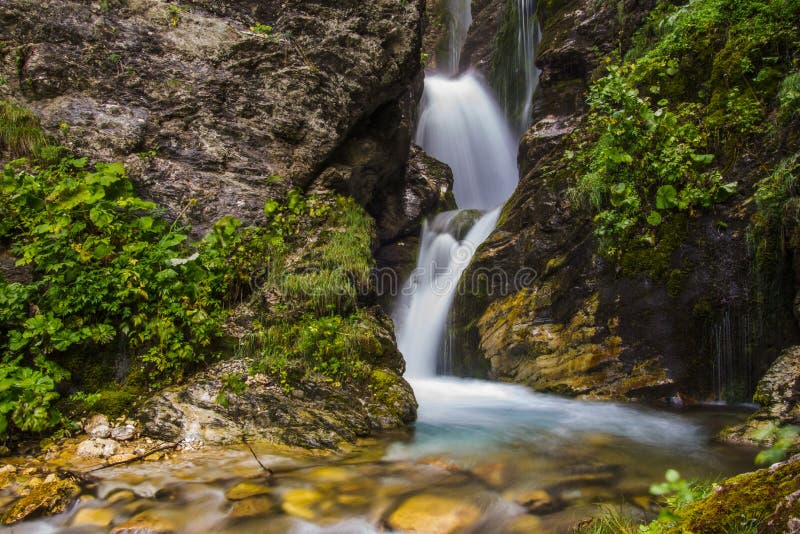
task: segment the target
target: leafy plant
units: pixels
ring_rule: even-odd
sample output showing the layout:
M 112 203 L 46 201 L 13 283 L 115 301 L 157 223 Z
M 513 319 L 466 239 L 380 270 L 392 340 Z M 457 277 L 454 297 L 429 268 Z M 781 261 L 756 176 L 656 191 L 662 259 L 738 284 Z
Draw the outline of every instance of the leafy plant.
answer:
M 216 403 L 227 408 L 230 402 L 229 397 L 231 394 L 236 395 L 241 395 L 246 390 L 247 386 L 246 381 L 240 375 L 231 373 L 222 376 L 221 378 L 222 386 L 216 398 Z
M 250 27 L 250 31 L 258 35 L 272 39 L 275 39 L 276 37 L 273 33 L 273 27 L 265 24 L 260 23 L 256 23 L 256 24 Z
M 798 246 L 798 229 L 800 229 L 800 171 L 800 153 L 796 153 L 780 162 L 773 170 L 771 174 L 757 183 L 754 197 L 758 208 L 752 219 L 748 237 L 756 254 L 756 259 L 760 264 L 771 262 L 784 254 L 788 247 Z
M 788 75 L 781 83 L 779 93 L 780 108 L 781 112 L 785 117 L 790 118 L 800 114 L 800 72 L 795 72 Z
M 69 375 L 54 365 L 40 360 L 41 367 L 37 369 L 18 365 L 18 359 L 0 363 L 0 436 L 5 435 L 10 421 L 20 430 L 39 432 L 51 427 L 59 421 L 60 417 L 52 404 L 59 396 L 55 391 L 55 384 Z
M 758 453 L 755 459 L 756 465 L 770 465 L 785 459 L 790 450 L 794 447 L 800 433 L 800 427 L 793 425 L 780 426 L 774 423 L 768 425 L 755 435 L 756 440 L 773 443 L 770 447 Z
M 692 212 L 699 209 L 708 209 L 736 191 L 736 183 L 725 183 L 719 172 L 707 169 L 715 157 L 705 152 L 707 140 L 700 126 L 693 122 L 694 106 L 681 106 L 676 112 L 669 109 L 667 100 L 663 99 L 654 104 L 650 97 L 643 96 L 633 83 L 633 66 L 609 66 L 607 75 L 592 86 L 588 99 L 591 112 L 587 121 L 587 128 L 593 141 L 582 146 L 580 152 L 567 155 L 575 160 L 582 175 L 570 193 L 573 200 L 596 210 L 596 233 L 601 239 L 603 251 L 612 256 L 638 239 L 654 241 L 650 228 L 659 226 L 672 211 Z

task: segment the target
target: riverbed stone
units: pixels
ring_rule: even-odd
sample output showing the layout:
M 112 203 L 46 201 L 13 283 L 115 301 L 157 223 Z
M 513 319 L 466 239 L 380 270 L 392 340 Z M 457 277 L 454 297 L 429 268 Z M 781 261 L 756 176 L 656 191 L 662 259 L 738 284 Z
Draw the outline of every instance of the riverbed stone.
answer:
M 254 496 L 238 500 L 234 503 L 229 514 L 230 518 L 240 518 L 262 516 L 266 515 L 274 509 L 276 503 L 269 497 L 264 495 Z
M 134 438 L 136 434 L 136 427 L 132 424 L 123 424 L 123 425 L 112 428 L 110 433 L 110 437 L 115 440 L 120 441 L 126 441 L 130 440 Z
M 566 506 L 561 500 L 552 495 L 548 491 L 541 489 L 510 489 L 503 492 L 503 498 L 511 501 L 523 507 L 531 514 L 542 515 L 554 512 Z
M 111 434 L 112 430 L 107 417 L 102 414 L 96 414 L 88 419 L 84 425 L 84 431 L 91 436 L 97 438 L 109 438 Z
M 117 454 L 120 448 L 119 444 L 115 440 L 100 438 L 91 438 L 80 443 L 77 448 L 76 451 L 77 456 L 81 457 L 108 458 Z
M 294 488 L 287 491 L 283 496 L 281 507 L 285 513 L 302 519 L 313 520 L 317 514 L 316 507 L 324 500 L 324 495 L 318 491 L 312 489 L 300 488 Z
M 402 502 L 398 508 L 392 512 L 387 521 L 388 526 L 398 530 L 431 534 L 449 534 L 461 531 L 476 523 L 481 517 L 480 509 L 472 503 L 458 498 L 432 494 L 419 494 L 411 497 Z
M 237 484 L 226 491 L 225 495 L 228 500 L 241 500 L 256 496 L 269 494 L 272 490 L 267 486 L 249 481 L 245 481 Z
M 110 508 L 82 508 L 77 511 L 71 522 L 71 526 L 76 527 L 85 526 L 108 527 L 113 521 L 115 514 L 114 510 Z
M 502 534 L 537 534 L 546 532 L 542 527 L 542 521 L 538 516 L 526 514 L 514 517 L 502 526 L 500 532 Z
M 137 533 L 158 534 L 167 534 L 175 532 L 179 530 L 179 524 L 171 518 L 152 510 L 146 510 L 138 513 L 129 519 L 117 525 L 110 530 L 110 534 L 132 534 Z
M 65 511 L 70 504 L 77 498 L 80 492 L 80 488 L 76 482 L 70 479 L 62 479 L 54 482 L 44 483 L 34 488 L 26 495 L 22 497 L 14 503 L 6 510 L 1 519 L 2 523 L 9 524 L 31 518 L 56 514 Z

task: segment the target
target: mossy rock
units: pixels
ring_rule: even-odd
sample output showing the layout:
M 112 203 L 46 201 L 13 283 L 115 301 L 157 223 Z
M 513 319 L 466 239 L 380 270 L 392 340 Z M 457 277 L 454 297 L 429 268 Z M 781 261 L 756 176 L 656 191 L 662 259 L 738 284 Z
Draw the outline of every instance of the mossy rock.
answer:
M 796 456 L 787 462 L 776 464 L 769 468 L 743 474 L 727 480 L 715 488 L 714 492 L 704 500 L 689 505 L 678 512 L 682 520 L 671 532 L 694 532 L 698 533 L 736 531 L 743 523 L 751 521 L 759 523 L 758 533 L 789 531 L 787 523 L 800 512 L 800 504 L 794 493 L 800 490 L 800 456 Z
M 80 494 L 80 487 L 72 480 L 61 479 L 34 487 L 29 494 L 21 498 L 10 506 L 2 516 L 2 524 L 11 524 L 19 521 L 57 514 L 65 511 Z

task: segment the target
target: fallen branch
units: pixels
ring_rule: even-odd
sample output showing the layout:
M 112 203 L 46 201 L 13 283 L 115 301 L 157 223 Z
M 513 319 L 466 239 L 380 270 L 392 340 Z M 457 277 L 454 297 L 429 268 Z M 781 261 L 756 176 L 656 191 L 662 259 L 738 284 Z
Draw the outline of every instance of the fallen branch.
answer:
M 264 465 L 260 460 L 251 446 L 247 441 L 245 437 L 242 437 L 243 443 L 247 446 L 258 465 L 264 470 L 266 474 L 266 478 L 270 478 L 274 474 L 272 470 Z
M 177 442 L 161 446 L 139 455 L 136 455 L 132 458 L 106 464 L 87 470 L 82 474 L 90 473 L 112 467 L 133 463 L 142 460 L 151 455 L 168 450 L 175 450 L 183 441 L 179 441 Z

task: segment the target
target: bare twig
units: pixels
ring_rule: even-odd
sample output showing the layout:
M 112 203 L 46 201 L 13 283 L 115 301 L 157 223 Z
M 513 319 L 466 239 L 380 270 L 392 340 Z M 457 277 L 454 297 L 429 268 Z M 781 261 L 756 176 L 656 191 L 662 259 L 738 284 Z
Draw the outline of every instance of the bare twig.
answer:
M 129 459 L 118 461 L 96 467 L 82 473 L 89 473 L 108 468 L 131 463 L 142 460 L 147 457 L 159 452 L 176 449 L 182 442 L 182 441 L 177 442 L 161 446 Z
M 247 446 L 255 460 L 258 464 L 265 472 L 268 479 L 273 475 L 273 471 L 262 463 L 251 446 L 243 435 L 243 443 Z

